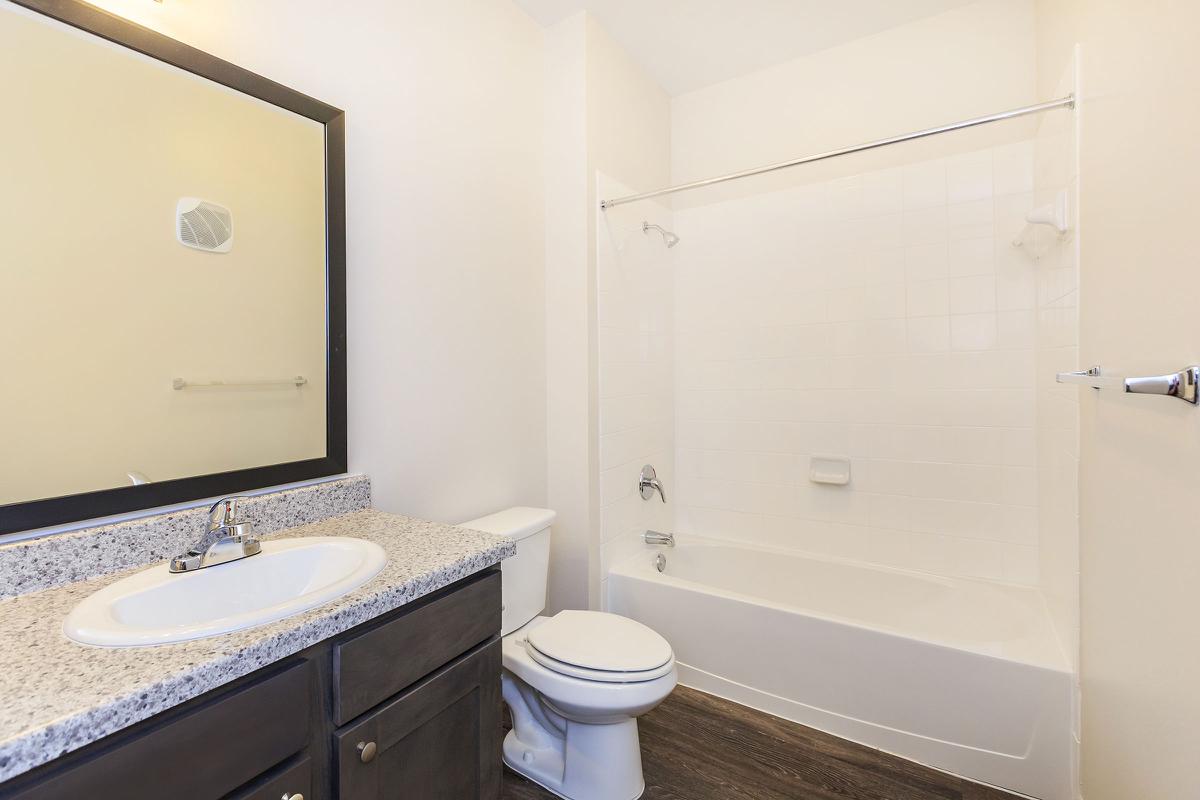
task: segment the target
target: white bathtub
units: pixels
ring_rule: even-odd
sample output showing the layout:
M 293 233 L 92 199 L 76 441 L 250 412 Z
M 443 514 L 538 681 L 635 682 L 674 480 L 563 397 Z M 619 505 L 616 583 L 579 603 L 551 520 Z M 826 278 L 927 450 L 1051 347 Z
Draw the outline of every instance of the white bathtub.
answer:
M 661 575 L 652 564 L 657 550 L 650 549 L 611 570 L 608 582 L 608 610 L 640 620 L 666 636 L 676 652 L 681 683 L 944 770 L 1047 800 L 1069 800 L 1072 677 L 1038 591 L 1025 587 L 940 577 L 680 536 L 680 546 L 664 550 L 667 566 Z

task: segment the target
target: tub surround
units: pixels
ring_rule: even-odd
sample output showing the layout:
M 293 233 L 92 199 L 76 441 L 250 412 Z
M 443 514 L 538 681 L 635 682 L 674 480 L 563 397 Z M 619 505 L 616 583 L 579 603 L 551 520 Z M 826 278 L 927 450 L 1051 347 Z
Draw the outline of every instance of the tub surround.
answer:
M 113 649 L 87 647 L 70 641 L 61 633 L 64 617 L 79 600 L 126 575 L 128 569 L 4 600 L 0 617 L 0 694 L 8 699 L 0 711 L 0 781 L 4 781 L 354 627 L 495 564 L 515 553 L 513 542 L 487 534 L 367 509 L 330 517 L 329 513 L 369 502 L 370 484 L 362 477 L 255 498 L 244 513 L 262 532 L 282 528 L 269 537 L 348 536 L 374 541 L 386 550 L 389 562 L 378 576 L 346 596 L 304 613 L 263 626 L 216 637 L 157 647 Z M 139 567 L 173 553 L 202 527 L 204 510 L 165 515 L 165 529 L 141 520 L 63 536 L 74 541 L 39 540 L 0 548 L 0 572 L 5 579 L 38 578 L 18 571 L 65 553 L 91 553 L 91 563 L 62 564 L 61 574 L 94 574 L 110 563 Z M 321 499 L 311 506 L 299 498 L 310 489 Z M 125 550 L 110 558 L 95 553 L 111 546 Z M 160 534 L 159 541 L 137 546 L 135 539 Z M 15 559 L 9 548 L 25 548 Z
M 0 545 L 0 600 L 43 590 L 166 560 L 186 550 L 198 540 L 207 523 L 207 507 L 191 508 Z M 241 506 L 241 515 L 253 523 L 255 533 L 263 536 L 279 531 L 370 508 L 371 504 L 371 485 L 369 477 L 358 475 L 249 497 Z

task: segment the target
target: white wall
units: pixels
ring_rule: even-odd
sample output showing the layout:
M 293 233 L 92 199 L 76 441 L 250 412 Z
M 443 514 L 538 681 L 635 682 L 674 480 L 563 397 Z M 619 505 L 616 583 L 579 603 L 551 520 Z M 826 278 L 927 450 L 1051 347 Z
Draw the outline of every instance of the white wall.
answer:
M 1033 103 L 1036 94 L 1033 0 L 985 0 L 960 8 L 677 97 L 672 100 L 672 178 L 677 184 Z M 1031 137 L 1036 124 L 1028 119 L 984 127 L 675 196 L 675 208 L 788 186 L 979 149 Z
M 515 504 L 542 505 L 546 499 L 545 273 L 543 154 L 543 38 L 536 24 L 509 2 L 458 0 L 437 3 L 368 1 L 348 10 L 319 0 L 265 0 L 261 2 L 101 0 L 101 5 L 347 111 L 350 465 L 372 476 L 374 504 L 383 509 L 453 522 Z
M 1200 483 L 1200 417 L 1194 408 L 1173 399 L 1080 389 L 1080 551 L 1082 722 L 1082 791 L 1087 800 L 1166 800 L 1200 795 L 1200 780 L 1195 769 L 1200 698 L 1195 665 L 1200 662 L 1200 637 L 1195 635 L 1196 567 L 1200 562 L 1200 541 L 1194 525 L 1196 488 Z M 1196 271 L 1194 195 L 1200 172 L 1195 143 L 1200 133 L 1200 109 L 1194 101 L 1200 66 L 1200 5 L 1189 2 L 1110 0 L 1038 0 L 1039 63 L 1047 83 L 1058 80 L 1068 66 L 1074 41 L 1081 47 L 1080 220 L 1080 366 L 1098 364 L 1112 374 L 1157 374 L 1198 361 L 1195 299 L 1200 293 L 1200 272 Z
M 558 513 L 551 541 L 548 611 L 589 607 L 599 583 L 592 576 L 595 550 L 593 530 L 598 526 L 596 439 L 597 422 L 594 269 L 589 240 L 593 208 L 589 203 L 587 57 L 587 18 L 580 13 L 546 30 L 545 90 L 546 194 L 545 198 L 547 398 L 547 504 Z
M 553 161 L 547 168 L 547 326 L 550 437 L 548 441 L 549 503 L 561 514 L 555 528 L 551 570 L 550 609 L 601 606 L 602 543 L 608 540 L 603 531 L 615 529 L 611 518 L 611 474 L 602 479 L 601 472 L 612 466 L 612 415 L 602 413 L 602 398 L 611 399 L 610 368 L 600 362 L 612 332 L 600 331 L 597 284 L 611 287 L 613 278 L 601 276 L 597 260 L 610 257 L 611 235 L 597 210 L 612 181 L 639 189 L 661 185 L 669 179 L 670 147 L 670 100 L 587 13 L 579 13 L 547 29 L 547 136 Z M 633 309 L 616 308 L 634 300 L 634 294 L 622 294 L 606 303 L 607 318 Z M 604 272 L 608 277 L 615 261 L 608 260 Z

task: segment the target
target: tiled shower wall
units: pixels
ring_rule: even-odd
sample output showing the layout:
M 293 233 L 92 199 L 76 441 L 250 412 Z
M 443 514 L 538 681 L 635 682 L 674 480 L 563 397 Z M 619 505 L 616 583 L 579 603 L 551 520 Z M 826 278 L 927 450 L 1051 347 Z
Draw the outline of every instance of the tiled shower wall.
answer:
M 676 530 L 948 574 L 1037 583 L 1039 565 L 1035 417 L 1035 319 L 1038 297 L 1034 260 L 1013 244 L 1033 203 L 1033 141 L 674 212 L 681 243 L 675 250 Z M 812 455 L 849 457 L 853 476 L 848 486 L 817 485 L 807 478 Z
M 671 531 L 675 489 L 673 475 L 674 382 L 672 340 L 673 255 L 657 232 L 642 232 L 643 219 L 672 230 L 674 221 L 668 208 L 649 202 L 600 211 L 597 223 L 597 337 L 598 344 L 600 556 L 601 598 L 607 598 L 608 567 L 645 548 L 640 536 L 648 529 Z M 636 488 L 642 465 L 653 464 L 672 504 L 642 500 Z M 620 183 L 600 176 L 598 183 L 600 196 L 611 197 L 634 193 Z

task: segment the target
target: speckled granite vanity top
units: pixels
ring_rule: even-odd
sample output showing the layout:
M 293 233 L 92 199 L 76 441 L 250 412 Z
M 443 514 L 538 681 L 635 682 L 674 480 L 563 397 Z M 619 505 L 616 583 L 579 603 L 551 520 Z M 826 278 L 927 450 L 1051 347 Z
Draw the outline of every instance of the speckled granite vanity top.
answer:
M 0 782 L 5 780 L 283 658 L 492 565 L 513 554 L 515 546 L 507 540 L 465 529 L 364 509 L 281 530 L 265 537 L 346 536 L 368 539 L 384 548 L 390 560 L 379 575 L 345 596 L 313 610 L 263 626 L 206 639 L 156 647 L 114 649 L 87 647 L 68 640 L 61 631 L 65 616 L 80 599 L 130 573 L 130 568 L 0 601 Z M 369 504 L 369 482 L 350 506 Z M 7 566 L 0 552 L 0 577 Z

